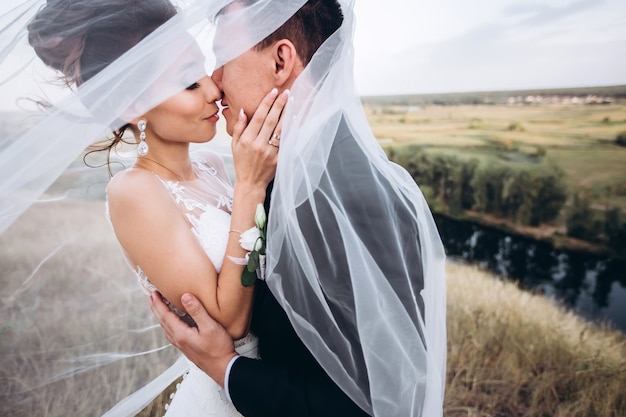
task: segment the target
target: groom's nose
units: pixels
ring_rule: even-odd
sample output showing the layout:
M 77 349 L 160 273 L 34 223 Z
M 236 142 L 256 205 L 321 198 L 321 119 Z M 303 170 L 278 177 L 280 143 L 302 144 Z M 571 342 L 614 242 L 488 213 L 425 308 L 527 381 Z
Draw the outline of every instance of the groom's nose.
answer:
M 222 83 L 223 67 L 217 67 L 213 72 L 211 76 L 211 77 L 213 81 L 217 86 L 220 90 L 222 93 L 223 91 Z

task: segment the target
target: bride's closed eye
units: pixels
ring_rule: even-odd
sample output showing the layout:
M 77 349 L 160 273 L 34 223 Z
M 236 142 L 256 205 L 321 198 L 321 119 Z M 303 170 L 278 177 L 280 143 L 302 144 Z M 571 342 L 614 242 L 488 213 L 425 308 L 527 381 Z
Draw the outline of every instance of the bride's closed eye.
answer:
M 186 90 L 194 90 L 200 87 L 200 84 L 197 82 L 195 82 L 193 83 L 187 87 L 186 86 Z

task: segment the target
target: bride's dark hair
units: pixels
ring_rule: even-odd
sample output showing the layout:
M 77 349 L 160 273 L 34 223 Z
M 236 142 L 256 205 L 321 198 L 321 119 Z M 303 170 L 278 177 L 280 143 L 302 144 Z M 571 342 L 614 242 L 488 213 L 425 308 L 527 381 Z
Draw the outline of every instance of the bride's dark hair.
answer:
M 48 0 L 47 4 L 40 9 L 28 26 L 28 36 L 29 42 L 41 60 L 47 65 L 61 72 L 64 80 L 69 86 L 81 84 L 95 75 L 176 14 L 176 9 L 169 0 Z
M 61 73 L 61 78 L 68 87 L 79 86 L 93 77 L 172 17 L 177 13 L 175 6 L 168 0 L 48 0 L 47 4 L 40 9 L 28 25 L 28 40 L 38 56 L 45 64 Z M 95 147 L 91 151 L 107 151 L 107 166 L 111 150 L 121 141 L 130 124 L 126 124 L 113 131 L 114 138 Z

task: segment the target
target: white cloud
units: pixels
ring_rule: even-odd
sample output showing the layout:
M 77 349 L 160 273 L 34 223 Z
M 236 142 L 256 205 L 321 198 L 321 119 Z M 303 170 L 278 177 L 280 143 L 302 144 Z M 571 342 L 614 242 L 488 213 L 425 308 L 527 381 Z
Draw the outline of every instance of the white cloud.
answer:
M 431 14 L 411 20 L 397 9 L 395 14 L 404 16 L 393 23 L 388 22 L 380 26 L 394 25 L 394 33 L 400 32 L 403 26 L 413 36 L 392 38 L 383 31 L 379 31 L 378 45 L 392 44 L 394 48 L 372 48 L 363 42 L 364 33 L 372 33 L 371 27 L 357 27 L 355 38 L 356 59 L 355 76 L 358 91 L 362 94 L 391 94 L 490 90 L 626 84 L 626 3 L 617 0 L 541 1 L 532 3 L 512 1 L 490 2 L 479 0 L 461 3 L 461 0 L 445 0 L 431 10 Z M 358 26 L 365 22 L 383 22 L 390 17 L 380 11 L 388 1 L 375 6 L 366 1 L 357 4 L 356 13 L 369 18 L 356 21 Z
M 360 94 L 412 94 L 421 93 L 626 84 L 626 2 L 622 0 L 503 0 L 496 2 L 488 0 L 356 0 L 355 10 L 357 21 L 355 36 L 355 81 Z M 26 84 L 15 78 L 0 99 L 0 109 L 12 106 L 16 98 L 24 95 Z M 15 69 L 17 62 L 7 66 Z

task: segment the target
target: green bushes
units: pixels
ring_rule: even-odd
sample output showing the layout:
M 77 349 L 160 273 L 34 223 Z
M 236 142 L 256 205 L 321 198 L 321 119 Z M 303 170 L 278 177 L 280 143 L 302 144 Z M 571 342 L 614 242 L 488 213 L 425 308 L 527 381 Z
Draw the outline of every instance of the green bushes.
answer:
M 419 146 L 388 148 L 388 157 L 406 168 L 419 185 L 433 211 L 458 216 L 468 209 L 506 219 L 522 226 L 536 226 L 557 220 L 566 227 L 567 236 L 608 246 L 613 254 L 626 257 L 626 217 L 620 209 L 604 205 L 593 206 L 594 199 L 586 191 L 569 194 L 564 172 L 556 166 L 540 164 L 517 164 L 498 162 L 480 162 L 474 158 L 464 158 L 453 155 L 428 153 Z
M 501 163 L 479 163 L 477 159 L 467 159 L 450 155 L 425 153 L 417 145 L 401 148 L 388 150 L 389 157 L 406 168 L 420 186 L 430 191 L 425 193 L 432 207 L 439 211 L 443 210 L 453 215 L 461 213 L 465 210 L 472 210 L 511 218 L 519 224 L 536 226 L 543 222 L 551 221 L 557 217 L 567 198 L 563 172 L 554 166 L 518 166 Z
M 605 232 L 608 238 L 611 247 L 616 254 L 623 257 L 626 257 L 626 222 L 619 208 L 612 208 L 606 211 L 605 225 Z
M 613 254 L 622 257 L 626 257 L 626 223 L 621 210 L 617 207 L 607 207 L 602 211 L 594 210 L 592 206 L 592 200 L 587 193 L 578 193 L 573 196 L 571 207 L 568 210 L 566 222 L 568 236 L 595 242 L 604 242 L 608 244 Z
M 566 189 L 561 170 L 553 166 L 541 167 L 514 166 L 499 164 L 495 165 L 482 165 L 476 172 L 472 179 L 471 184 L 475 200 L 474 209 L 481 212 L 511 218 L 518 224 L 536 226 L 544 222 L 551 221 L 557 217 L 567 198 Z
M 573 197 L 572 202 L 567 214 L 566 224 L 568 236 L 591 241 L 596 239 L 601 230 L 601 224 L 595 217 L 591 205 L 591 200 L 587 193 L 576 193 Z

